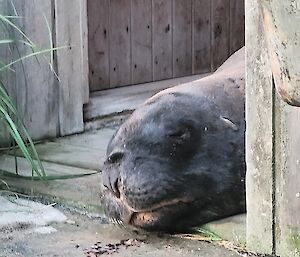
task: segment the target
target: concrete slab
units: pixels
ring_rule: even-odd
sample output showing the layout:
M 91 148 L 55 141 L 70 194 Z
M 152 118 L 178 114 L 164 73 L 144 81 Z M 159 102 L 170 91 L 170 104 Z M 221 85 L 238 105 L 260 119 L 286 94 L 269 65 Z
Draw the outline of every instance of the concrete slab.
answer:
M 91 131 L 86 133 L 57 139 L 42 144 L 36 145 L 46 171 L 48 175 L 67 175 L 82 174 L 94 172 L 100 168 L 105 158 L 106 147 L 111 137 L 115 131 L 115 128 L 108 128 L 96 131 Z M 53 201 L 75 207 L 86 212 L 95 213 L 104 220 L 105 218 L 103 211 L 100 205 L 100 189 L 101 177 L 99 173 L 94 175 L 74 179 L 62 180 L 52 180 L 47 182 L 18 179 L 1 175 L 0 175 L 11 187 L 16 189 L 21 192 L 32 195 L 41 195 L 46 196 Z M 206 225 L 206 228 L 217 234 L 222 238 L 230 240 L 239 245 L 245 245 L 245 215 L 231 218 L 216 222 Z M 14 171 L 15 164 L 14 157 L 7 155 L 2 155 L 0 158 L 0 170 L 5 171 Z M 19 174 L 28 176 L 32 173 L 30 167 L 24 158 L 18 157 L 17 159 Z
M 7 227 L 25 226 L 42 227 L 44 228 L 44 232 L 47 231 L 45 226 L 51 223 L 56 222 L 66 222 L 67 218 L 63 213 L 54 208 L 50 205 L 46 205 L 36 202 L 25 199 L 13 197 L 6 197 L 0 196 L 0 204 L 1 208 L 0 213 L 0 229 Z
M 91 219 L 85 216 L 74 213 L 58 206 L 59 210 L 68 218 L 68 222 L 52 223 L 51 226 L 55 230 L 51 233 L 41 234 L 34 230 L 32 225 L 13 227 L 7 226 L 0 229 L 0 257 L 19 257 L 38 256 L 51 257 L 55 256 L 64 257 L 78 257 L 89 256 L 84 254 L 86 249 L 91 249 L 94 244 L 100 245 L 104 248 L 114 244 L 119 244 L 122 242 L 138 242 L 135 244 L 121 244 L 116 252 L 111 255 L 116 256 L 127 257 L 144 256 L 155 257 L 160 256 L 164 257 L 171 256 L 178 257 L 185 256 L 190 257 L 194 256 L 205 257 L 235 257 L 240 256 L 236 253 L 228 250 L 218 245 L 205 242 L 186 240 L 168 235 L 150 234 L 120 228 L 115 225 L 104 224 L 98 219 Z
M 114 133 L 116 129 L 114 128 L 107 128 L 105 129 L 97 130 L 71 136 L 59 138 L 36 145 L 36 148 L 41 160 L 69 166 L 82 168 L 85 169 L 100 170 L 103 163 L 105 159 L 106 152 L 106 148 L 110 139 Z M 20 152 L 16 151 L 18 156 L 22 156 Z
M 8 176 L 1 171 L 11 172 L 15 167 L 14 157 L 6 155 L 2 155 L 0 158 L 0 177 L 10 186 L 10 190 L 15 190 L 22 193 L 30 195 L 41 195 L 46 196 L 56 202 L 60 203 L 64 203 L 88 212 L 95 212 L 99 215 L 104 216 L 103 211 L 100 205 L 100 189 L 101 177 L 99 172 L 97 174 L 70 179 L 42 181 L 34 181 L 26 179 L 16 178 Z M 48 162 L 42 162 L 48 176 L 77 175 L 90 173 L 97 172 L 89 169 L 84 169 Z M 31 176 L 31 168 L 25 159 L 19 156 L 17 159 L 19 174 L 25 176 Z

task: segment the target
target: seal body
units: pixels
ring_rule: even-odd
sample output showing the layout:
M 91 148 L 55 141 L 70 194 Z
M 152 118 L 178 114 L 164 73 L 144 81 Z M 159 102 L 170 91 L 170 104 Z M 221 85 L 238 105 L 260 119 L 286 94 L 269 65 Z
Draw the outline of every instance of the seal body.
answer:
M 107 148 L 107 158 L 104 165 L 102 191 L 102 201 L 106 214 L 114 219 L 124 223 L 149 230 L 180 231 L 190 227 L 245 211 L 245 171 L 244 134 L 245 130 L 244 111 L 244 89 L 245 85 L 244 54 L 244 48 L 232 55 L 214 74 L 201 79 L 164 90 L 149 99 L 130 116 L 114 135 Z

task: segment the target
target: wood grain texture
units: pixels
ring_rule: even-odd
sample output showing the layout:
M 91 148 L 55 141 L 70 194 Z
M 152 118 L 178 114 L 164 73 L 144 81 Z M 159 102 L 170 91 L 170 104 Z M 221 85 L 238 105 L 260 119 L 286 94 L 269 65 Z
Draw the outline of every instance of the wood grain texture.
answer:
M 88 35 L 88 19 L 87 6 L 88 0 L 84 0 L 80 1 L 80 21 L 81 53 L 81 67 L 82 83 L 83 99 L 83 103 L 85 104 L 89 102 L 89 68 L 88 47 L 88 40 L 89 42 Z
M 60 79 L 59 88 L 59 111 L 60 133 L 62 135 L 66 135 L 83 131 L 83 101 L 82 78 L 81 69 L 82 71 L 81 50 L 80 18 L 80 0 L 55 0 L 55 7 L 56 41 L 56 46 L 68 46 L 68 48 L 57 52 L 57 60 L 58 74 Z
M 131 50 L 132 60 L 131 64 L 132 78 L 132 84 L 134 84 L 152 81 L 152 17 L 151 13 L 152 9 L 151 0 L 132 0 L 131 15 Z
M 246 6 L 246 22 L 248 25 L 246 29 L 246 41 L 249 43 L 246 46 L 246 76 L 247 80 L 246 91 L 246 122 L 247 126 L 246 133 L 246 157 L 247 171 L 246 175 L 247 201 L 247 245 L 248 249 L 258 252 L 272 254 L 273 246 L 273 210 L 272 206 L 273 188 L 273 153 L 274 149 L 272 140 L 273 134 L 272 130 L 274 125 L 272 120 L 273 112 L 272 92 L 273 88 L 272 81 L 272 76 L 266 41 L 263 33 L 262 22 L 262 18 L 260 14 L 259 7 L 256 1 L 247 1 Z
M 109 0 L 103 0 L 101 1 L 87 1 L 88 15 L 88 38 L 89 66 L 89 81 L 90 91 L 94 91 L 99 90 L 106 89 L 110 87 L 110 83 L 109 60 L 110 56 L 109 51 L 109 36 L 110 32 L 109 19 Z
M 213 16 L 212 23 L 212 67 L 214 71 L 217 68 L 228 58 L 229 54 L 229 28 L 230 0 L 212 0 L 212 18 Z
M 110 0 L 110 6 L 109 10 L 110 16 L 110 27 L 109 31 L 110 41 L 110 87 L 111 88 L 128 85 L 131 84 L 131 63 L 130 40 L 130 32 L 131 34 L 130 19 L 131 1 L 125 0 Z
M 245 0 L 230 0 L 230 54 L 232 54 L 243 46 L 245 45 Z
M 153 80 L 160 80 L 170 78 L 172 77 L 172 30 L 172 0 L 152 0 L 153 30 Z
M 93 91 L 122 86 L 166 79 L 208 72 L 219 67 L 229 56 L 230 52 L 242 46 L 244 33 L 244 0 L 153 0 L 104 0 L 102 1 L 88 1 L 89 9 L 88 17 L 89 25 L 90 89 Z M 109 25 L 109 30 L 105 29 Z
M 52 55 L 50 52 L 32 58 L 28 58 L 14 65 L 16 77 L 17 95 L 17 107 L 32 138 L 37 139 L 55 137 L 59 135 L 58 124 L 58 87 L 54 74 L 49 65 L 52 61 Z M 48 31 L 47 24 L 52 25 L 53 17 L 53 10 L 51 0 L 40 1 L 36 0 L 15 0 L 13 2 L 19 16 L 24 18 L 14 21 L 36 45 L 40 49 L 47 49 L 52 48 L 51 41 L 52 34 Z M 32 52 L 30 48 L 23 44 L 17 44 L 13 51 L 15 60 Z M 21 39 L 20 34 L 15 32 L 16 39 Z
M 193 65 L 193 74 L 205 73 L 211 71 L 211 1 L 203 0 L 194 0 L 193 7 L 194 17 L 193 22 L 193 47 L 192 51 Z
M 15 104 L 16 102 L 16 91 L 17 93 L 15 82 L 15 73 L 11 71 L 0 72 L 0 80 L 3 84 L 9 95 Z M 6 64 L 11 62 L 13 57 L 10 49 L 11 45 L 6 44 L 2 44 L 0 47 L 0 67 Z M 0 120 L 0 147 L 10 145 L 11 141 L 10 135 L 5 124 Z M 12 38 L 12 31 L 9 27 L 5 26 L 1 20 L 0 22 L 0 39 L 8 39 Z M 11 11 L 12 7 L 7 0 L 0 0 L 0 9 L 2 15 L 11 15 Z
M 300 160 L 299 156 L 300 148 L 300 136 L 299 132 L 300 116 L 300 109 L 297 107 L 292 107 L 285 103 L 277 96 L 278 98 L 276 107 L 279 114 L 278 125 L 276 129 L 279 135 L 278 140 L 276 161 L 277 165 L 275 173 L 276 189 L 275 206 L 276 216 L 276 225 L 274 229 L 281 232 L 276 234 L 276 240 L 275 244 L 276 254 L 283 257 L 300 257 L 300 188 L 299 184 L 300 180 Z
M 177 77 L 184 76 L 192 74 L 192 0 L 173 0 L 173 14 L 172 12 L 173 18 L 173 77 Z

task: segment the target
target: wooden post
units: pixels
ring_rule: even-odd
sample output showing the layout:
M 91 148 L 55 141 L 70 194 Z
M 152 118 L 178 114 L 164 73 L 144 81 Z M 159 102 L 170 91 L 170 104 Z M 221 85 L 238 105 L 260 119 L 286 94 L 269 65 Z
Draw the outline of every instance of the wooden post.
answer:
M 300 147 L 299 125 L 300 121 L 300 108 L 293 107 L 282 101 L 276 90 L 277 76 L 274 72 L 274 60 L 272 56 L 274 49 L 270 43 L 269 29 L 274 29 L 265 21 L 266 15 L 262 1 L 246 0 L 246 50 L 247 54 L 246 97 L 246 121 L 247 125 L 246 134 L 247 188 L 247 248 L 259 252 L 278 255 L 282 257 L 300 257 L 300 251 Z M 287 22 L 291 26 L 298 26 L 296 13 L 291 12 L 289 18 L 280 22 Z M 273 0 L 268 2 L 274 10 L 278 10 L 282 1 Z M 288 68 L 294 63 L 287 63 L 294 59 L 287 50 L 284 55 Z M 291 29 L 284 31 L 286 39 L 290 42 L 296 34 L 290 34 Z M 286 82 L 288 87 L 294 84 L 292 80 L 291 83 Z M 288 2 L 293 6 L 294 1 L 284 1 Z M 300 52 L 299 45 L 295 54 Z M 276 37 L 271 40 L 277 40 L 281 37 Z M 294 18 L 295 22 L 291 23 Z
M 262 30 L 261 17 L 258 6 L 257 1 L 249 0 L 246 3 L 246 58 L 247 62 L 246 69 L 246 153 L 247 172 L 246 174 L 247 203 L 247 247 L 252 250 L 271 254 L 273 245 L 272 240 L 272 190 L 273 184 L 272 161 L 272 155 L 273 151 L 272 140 L 272 76 L 266 51 L 266 42 Z
M 51 69 L 50 64 L 52 64 L 52 55 L 50 51 L 46 53 L 29 58 L 17 63 L 13 66 L 14 74 L 15 86 L 11 92 L 16 101 L 17 107 L 32 138 L 35 139 L 54 137 L 58 136 L 58 102 L 57 104 L 58 93 L 57 86 L 55 82 L 56 79 Z M 52 49 L 51 39 L 53 32 L 48 30 L 48 24 L 51 31 L 53 15 L 51 0 L 46 0 L 42 1 L 36 0 L 15 0 L 6 2 L 10 10 L 10 15 L 19 15 L 21 19 L 14 19 L 13 21 L 28 37 L 35 44 L 38 49 Z M 11 60 L 16 60 L 31 53 L 31 48 L 21 42 L 15 42 L 11 48 Z M 10 27 L 13 37 L 16 41 L 20 39 L 25 40 L 17 30 Z M 11 88 L 14 84 L 10 81 L 7 86 Z M 13 13 L 15 8 L 17 13 Z
M 15 77 L 14 73 L 10 70 L 7 71 L 1 72 L 0 73 L 0 81 L 2 82 L 8 93 L 14 102 L 16 102 L 15 78 Z M 0 67 L 5 64 L 11 62 L 12 58 L 12 54 L 10 50 L 8 45 L 1 44 L 0 49 L 0 60 L 1 62 Z M 8 131 L 5 124 L 0 121 L 0 146 L 5 146 L 9 144 L 11 139 Z M 11 37 L 11 29 L 8 28 L 10 27 L 5 26 L 5 24 L 0 21 L 0 38 L 3 39 L 10 39 Z M 4 15 L 8 15 L 10 14 L 10 10 L 9 5 L 7 0 L 0 0 L 0 6 L 1 14 Z
M 74 133 L 82 132 L 84 128 L 83 125 L 83 103 L 86 102 L 86 94 L 82 87 L 83 78 L 82 74 L 83 68 L 82 55 L 81 20 L 81 8 L 80 0 L 55 0 L 55 15 L 56 37 L 56 46 L 67 46 L 68 48 L 57 51 L 57 68 L 60 81 L 59 86 L 59 113 L 60 135 L 68 135 Z

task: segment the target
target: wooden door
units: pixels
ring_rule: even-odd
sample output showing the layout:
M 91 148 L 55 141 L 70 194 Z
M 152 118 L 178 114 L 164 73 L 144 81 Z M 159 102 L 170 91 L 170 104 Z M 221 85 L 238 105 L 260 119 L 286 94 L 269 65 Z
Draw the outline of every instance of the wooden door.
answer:
M 94 91 L 165 79 L 209 72 L 220 66 L 232 52 L 244 45 L 244 0 L 103 0 L 99 1 L 88 1 L 89 58 L 89 76 L 90 90 Z

